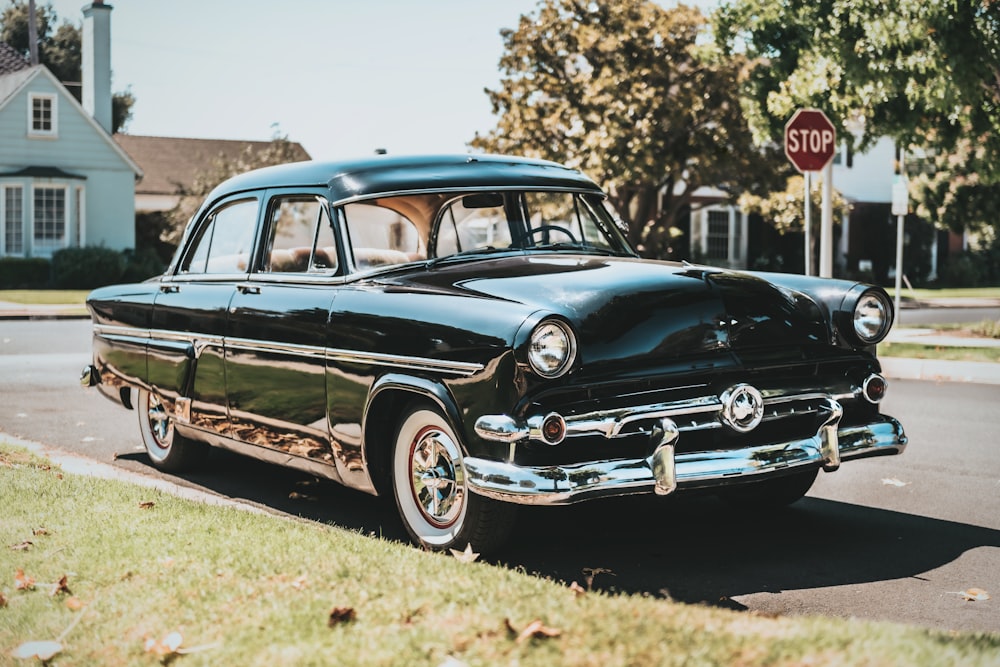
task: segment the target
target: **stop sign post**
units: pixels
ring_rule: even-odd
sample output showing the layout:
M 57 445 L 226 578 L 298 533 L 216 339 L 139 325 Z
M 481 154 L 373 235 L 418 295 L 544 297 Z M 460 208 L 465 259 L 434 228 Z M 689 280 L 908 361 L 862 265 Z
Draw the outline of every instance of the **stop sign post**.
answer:
M 817 109 L 798 109 L 785 125 L 785 153 L 796 169 L 803 173 L 805 178 L 805 271 L 807 275 L 811 274 L 811 229 L 810 212 L 811 172 L 824 170 L 820 254 L 820 276 L 832 278 L 832 160 L 836 152 L 836 130 L 825 114 Z

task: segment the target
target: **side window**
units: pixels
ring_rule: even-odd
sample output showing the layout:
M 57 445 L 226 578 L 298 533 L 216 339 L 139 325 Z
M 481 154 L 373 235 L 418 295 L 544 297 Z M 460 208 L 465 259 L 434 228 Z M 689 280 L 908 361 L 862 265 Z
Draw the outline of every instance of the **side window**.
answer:
M 262 261 L 261 270 L 265 272 L 279 273 L 330 272 L 337 269 L 337 251 L 329 215 L 325 202 L 313 196 L 294 196 L 273 198 L 270 208 L 269 241 Z
M 229 203 L 211 213 L 208 222 L 202 226 L 181 266 L 181 273 L 196 274 L 226 274 L 246 272 L 249 264 L 256 225 L 258 206 L 256 198 Z
M 479 248 L 507 246 L 511 241 L 510 231 L 502 195 L 491 193 L 483 193 L 464 196 L 452 202 L 442 211 L 438 226 L 436 256 L 441 257 L 460 252 Z
M 425 258 L 421 236 L 415 224 L 401 213 L 381 205 L 376 201 L 371 203 L 363 202 L 349 204 L 344 207 L 344 213 L 350 237 L 355 265 L 359 270 L 389 264 L 399 264 Z

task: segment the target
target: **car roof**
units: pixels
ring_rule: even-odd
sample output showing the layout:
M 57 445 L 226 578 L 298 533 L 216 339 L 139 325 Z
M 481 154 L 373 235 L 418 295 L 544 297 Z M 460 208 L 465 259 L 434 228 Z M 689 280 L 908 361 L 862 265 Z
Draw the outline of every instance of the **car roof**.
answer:
M 309 161 L 292 163 L 250 171 L 226 180 L 211 192 L 206 201 L 211 202 L 228 195 L 248 190 L 283 187 L 325 187 L 330 188 L 332 203 L 382 194 L 422 191 L 458 190 L 481 187 L 500 189 L 523 188 L 586 191 L 603 194 L 595 183 L 579 171 L 554 162 L 529 158 L 480 154 L 456 155 L 393 156 L 385 155 L 346 161 Z

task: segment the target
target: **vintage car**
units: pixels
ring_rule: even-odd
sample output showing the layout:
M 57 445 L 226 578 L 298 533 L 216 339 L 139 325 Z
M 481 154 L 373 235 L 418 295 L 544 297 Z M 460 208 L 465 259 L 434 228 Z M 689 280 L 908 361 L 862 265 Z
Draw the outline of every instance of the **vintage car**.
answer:
M 93 361 L 82 381 L 138 413 L 139 431 L 154 467 L 175 472 L 199 462 L 209 444 L 306 471 L 367 493 L 393 495 L 403 524 L 416 543 L 432 549 L 494 549 L 509 535 L 517 504 L 565 504 L 607 496 L 706 489 L 745 507 L 793 503 L 807 492 L 820 470 L 833 471 L 845 460 L 900 453 L 907 443 L 901 424 L 878 409 L 887 388 L 874 350 L 892 326 L 893 306 L 882 288 L 854 282 L 746 272 L 638 258 L 600 188 L 580 172 L 552 162 L 488 155 L 421 157 L 377 156 L 359 161 L 298 163 L 246 172 L 219 185 L 194 216 L 166 274 L 144 283 L 97 288 L 87 300 L 93 321 Z

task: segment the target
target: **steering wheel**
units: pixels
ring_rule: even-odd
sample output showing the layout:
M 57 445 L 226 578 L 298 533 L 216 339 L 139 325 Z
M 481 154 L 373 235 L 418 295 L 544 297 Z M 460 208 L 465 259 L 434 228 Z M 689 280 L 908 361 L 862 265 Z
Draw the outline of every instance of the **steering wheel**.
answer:
M 552 231 L 561 233 L 565 235 L 570 239 L 572 243 L 577 244 L 578 242 L 572 232 L 565 228 L 555 225 L 541 225 L 541 226 L 529 229 L 519 235 L 510 242 L 510 247 L 521 247 L 522 242 L 541 232 L 547 232 Z

